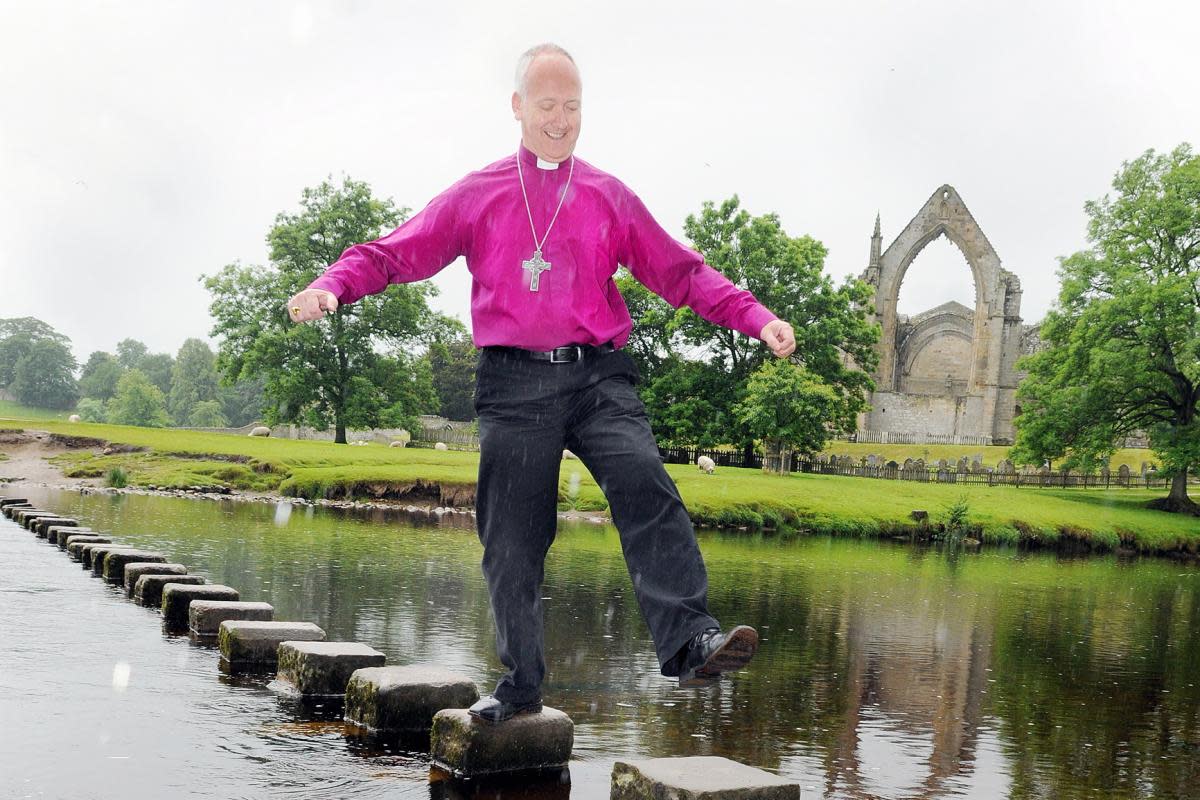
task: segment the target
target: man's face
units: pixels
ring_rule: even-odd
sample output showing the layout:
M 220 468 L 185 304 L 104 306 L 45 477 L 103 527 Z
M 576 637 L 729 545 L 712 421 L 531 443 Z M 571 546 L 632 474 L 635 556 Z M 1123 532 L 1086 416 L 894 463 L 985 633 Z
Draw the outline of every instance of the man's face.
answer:
M 558 54 L 544 54 L 534 59 L 526 74 L 526 91 L 523 99 L 517 92 L 512 95 L 513 116 L 521 123 L 523 145 L 543 160 L 558 163 L 565 161 L 572 154 L 579 134 L 581 122 L 581 83 L 578 71 L 570 60 Z

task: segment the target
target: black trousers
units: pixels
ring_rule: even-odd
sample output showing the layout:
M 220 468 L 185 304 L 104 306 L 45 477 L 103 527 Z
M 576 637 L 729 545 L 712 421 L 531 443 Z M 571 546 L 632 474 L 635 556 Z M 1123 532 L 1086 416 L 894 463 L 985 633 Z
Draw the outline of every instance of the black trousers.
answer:
M 694 634 L 719 624 L 707 611 L 707 575 L 692 526 L 676 487 L 665 471 L 641 401 L 636 392 L 637 368 L 624 352 L 590 353 L 578 362 L 559 364 L 530 360 L 510 352 L 484 348 L 479 355 L 476 398 L 481 454 L 476 502 L 478 533 L 484 549 L 482 565 L 495 621 L 497 652 L 508 672 L 499 681 L 493 694 L 504 702 L 525 702 L 539 698 L 545 671 L 541 593 L 545 556 L 555 536 L 560 465 L 564 447 L 574 452 L 593 475 L 606 496 L 643 617 L 648 624 L 664 674 L 675 674 L 672 658 Z

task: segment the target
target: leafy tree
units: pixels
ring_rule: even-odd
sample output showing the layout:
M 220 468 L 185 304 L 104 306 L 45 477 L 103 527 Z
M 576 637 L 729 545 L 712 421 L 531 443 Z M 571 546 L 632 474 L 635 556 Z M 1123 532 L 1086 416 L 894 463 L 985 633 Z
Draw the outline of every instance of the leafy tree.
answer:
M 16 362 L 9 388 L 17 401 L 29 406 L 52 409 L 71 409 L 80 397 L 74 374 L 77 364 L 68 346 L 52 338 L 43 338 L 33 343 L 25 354 Z
M 437 397 L 436 412 L 452 420 L 470 420 L 475 418 L 474 401 L 475 371 L 477 359 L 477 351 L 470 337 L 463 328 L 455 338 L 433 342 L 429 347 L 428 360 Z
M 180 347 L 172 368 L 168 401 L 168 411 L 174 420 L 199 427 L 221 427 L 224 422 L 213 425 L 202 425 L 189 421 L 194 414 L 194 406 L 199 402 L 217 401 L 220 395 L 219 378 L 216 367 L 216 356 L 205 342 L 196 338 L 188 338 Z M 225 416 L 218 401 L 217 408 L 223 421 Z M 206 411 L 207 418 L 213 418 L 211 411 Z
M 83 422 L 105 422 L 106 416 L 105 403 L 101 400 L 90 397 L 84 397 L 78 403 L 75 410 Z
M 706 201 L 699 216 L 689 214 L 684 228 L 694 247 L 703 254 L 707 262 L 740 287 L 750 290 L 760 301 L 795 328 L 798 349 L 793 357 L 812 376 L 830 387 L 839 400 L 827 422 L 831 433 L 854 430 L 856 415 L 866 408 L 866 395 L 873 386 L 868 374 L 878 362 L 874 347 L 879 335 L 878 327 L 866 319 L 873 291 L 860 280 L 848 277 L 839 287 L 822 271 L 827 249 L 811 236 L 789 237 L 774 213 L 751 218 L 735 196 L 718 206 Z M 648 376 L 642 392 L 658 434 L 671 441 L 688 438 L 697 443 L 739 443 L 748 455 L 753 452 L 755 435 L 734 414 L 734 405 L 744 399 L 749 378 L 766 361 L 774 358 L 761 342 L 707 322 L 688 308 L 674 310 L 657 298 L 634 289 L 626 297 L 639 332 L 630 340 L 636 357 Z M 694 413 L 678 413 L 669 406 L 694 397 Z M 694 366 L 675 368 L 671 358 L 690 360 Z
M 373 197 L 367 184 L 346 178 L 339 186 L 327 181 L 303 192 L 299 212 L 279 214 L 269 236 L 271 267 L 228 266 L 203 280 L 212 297 L 213 335 L 221 339 L 217 364 L 229 382 L 261 376 L 264 381 L 264 413 L 268 422 L 296 422 L 322 429 L 335 427 L 335 441 L 345 443 L 347 427 L 374 427 L 394 411 L 399 398 L 389 395 L 379 381 L 381 352 L 396 352 L 425 341 L 427 331 L 441 326 L 442 320 L 429 309 L 427 300 L 435 291 L 429 283 L 394 285 L 353 305 L 341 305 L 332 315 L 313 324 L 296 325 L 288 320 L 286 299 L 309 284 L 353 244 L 374 239 L 403 220 L 408 211 Z
M 174 365 L 174 360 L 168 353 L 152 353 L 144 356 L 140 361 L 137 366 L 165 396 L 169 395 Z
M 778 472 L 787 472 L 790 459 L 781 457 L 785 451 L 798 451 L 807 456 L 821 451 L 830 438 L 829 421 L 837 419 L 842 400 L 834 387 L 789 360 L 777 360 L 764 363 L 750 378 L 744 399 L 734 406 L 735 418 L 753 434 L 767 443 L 768 458 L 764 465 L 765 469 L 773 464 Z
M 218 399 L 196 401 L 189 408 L 189 415 L 185 418 L 187 425 L 194 427 L 202 427 L 217 428 L 226 426 L 227 420 L 222 409 L 222 404 Z
M 116 394 L 107 404 L 107 421 L 114 424 L 131 425 L 149 427 L 165 427 L 170 421 L 166 411 L 164 395 L 160 389 L 152 383 L 146 375 L 137 369 L 130 369 L 125 372 L 119 380 Z
M 227 420 L 227 424 L 234 427 L 240 427 L 263 418 L 262 402 L 264 390 L 264 380 L 261 376 L 237 381 L 229 386 L 220 386 L 219 395 L 223 413 Z
M 1169 496 L 1152 504 L 1161 509 L 1199 513 L 1200 509 L 1187 495 L 1187 473 L 1200 467 L 1200 161 L 1185 144 L 1167 154 L 1150 151 L 1123 166 L 1113 180 L 1114 196 L 1086 203 L 1090 248 L 1060 260 L 1060 297 L 1040 329 L 1045 348 L 1020 362 L 1029 374 L 1018 389 L 1023 412 L 1018 418 L 1014 459 L 1036 463 L 1065 456 L 1063 466 L 1090 469 L 1111 455 L 1125 435 L 1144 430 L 1172 483 Z
M 95 351 L 89 357 L 82 369 L 79 381 L 80 392 L 85 397 L 105 401 L 115 395 L 117 384 L 124 370 L 114 355 L 101 351 Z
M 141 361 L 148 353 L 148 347 L 140 341 L 130 338 L 126 338 L 117 344 L 117 360 L 124 369 L 138 369 Z
M 46 323 L 31 317 L 0 319 L 0 388 L 9 387 L 13 381 L 17 362 L 31 351 L 33 345 L 41 341 L 52 341 L 69 349 L 71 340 Z

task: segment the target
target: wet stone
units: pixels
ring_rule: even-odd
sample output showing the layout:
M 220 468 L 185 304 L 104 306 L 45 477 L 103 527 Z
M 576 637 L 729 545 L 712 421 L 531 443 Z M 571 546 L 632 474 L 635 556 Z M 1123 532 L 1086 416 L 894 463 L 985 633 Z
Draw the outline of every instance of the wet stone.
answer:
M 26 498 L 10 497 L 0 497 L 0 508 L 12 505 L 26 504 L 28 502 Z
M 272 621 L 273 617 L 273 605 L 263 602 L 223 601 L 217 600 L 194 600 L 189 607 L 188 626 L 191 631 L 199 636 L 214 637 L 218 635 L 221 623 L 228 620 Z
M 150 562 L 166 563 L 167 556 L 158 552 L 139 550 L 128 550 L 130 551 L 111 552 L 105 556 L 101 573 L 106 582 L 122 586 L 124 582 L 124 570 L 127 563 Z
M 544 706 L 540 713 L 520 714 L 502 723 L 494 724 L 475 719 L 464 709 L 443 709 L 434 716 L 431 734 L 431 753 L 434 764 L 458 778 L 464 778 L 510 772 L 535 771 L 567 767 L 573 746 L 573 723 L 564 712 Z
M 186 575 L 188 571 L 186 566 L 177 563 L 141 562 L 134 562 L 125 564 L 124 571 L 124 584 L 127 596 L 133 598 L 137 581 L 143 575 L 170 575 L 179 576 Z
M 273 667 L 277 662 L 279 644 L 285 641 L 323 641 L 327 634 L 314 623 L 281 621 L 229 621 L 221 622 L 219 627 L 218 642 L 222 658 L 227 666 L 236 669 L 255 667 Z
M 202 599 L 225 600 L 238 600 L 240 596 L 238 590 L 222 585 L 200 585 L 177 582 L 163 584 L 161 609 L 165 625 L 182 630 L 187 627 L 189 606 L 193 600 Z M 157 576 L 144 576 L 139 580 L 148 580 Z
M 149 607 L 161 607 L 163 599 L 163 587 L 170 583 L 194 585 L 206 585 L 206 579 L 200 576 L 193 575 L 151 574 L 142 574 L 135 584 L 133 598 L 137 604 Z
M 617 761 L 613 767 L 610 800 L 656 800 L 668 797 L 678 800 L 799 800 L 801 793 L 799 784 L 785 780 L 774 774 L 721 757 L 702 756 L 691 757 Z
M 91 552 L 92 560 L 90 568 L 94 577 L 103 577 L 104 564 L 108 556 L 114 553 L 137 552 L 144 552 L 135 547 L 126 544 L 122 545 L 103 545 L 99 547 L 93 548 Z
M 7 517 L 11 519 L 15 519 L 15 512 L 20 509 L 25 508 L 33 508 L 29 503 L 20 503 L 19 504 L 15 504 L 4 506 L 0 510 Z
M 83 548 L 90 545 L 111 544 L 111 540 L 103 535 L 93 534 L 79 534 L 67 538 L 66 551 L 71 558 L 82 561 L 83 554 L 82 553 Z
M 345 718 L 374 732 L 387 733 L 430 730 L 434 716 L 439 710 L 470 707 L 480 697 L 477 688 L 471 679 L 430 664 L 363 668 L 352 673 L 345 691 Z
M 83 547 L 82 558 L 84 569 L 91 571 L 98 576 L 105 556 L 110 552 L 118 550 L 132 550 L 137 549 L 127 544 L 110 543 L 106 544 L 95 544 Z
M 41 538 L 48 538 L 49 526 L 78 526 L 78 522 L 71 518 L 57 516 L 55 517 L 41 517 L 34 520 L 33 527 L 34 532 Z
M 382 667 L 386 662 L 386 656 L 365 644 L 353 642 L 299 641 L 283 641 L 278 648 L 278 679 L 288 682 L 301 694 L 307 696 L 339 696 L 344 694 L 350 677 L 356 670 L 369 667 Z
M 16 521 L 24 527 L 32 530 L 31 526 L 33 521 L 38 518 L 45 516 L 57 516 L 57 513 L 39 509 L 21 509 L 16 512 Z
M 62 525 L 55 525 L 48 527 L 46 537 L 48 541 L 61 547 L 65 547 L 65 540 L 71 535 L 78 533 L 93 533 L 92 529 L 86 527 Z

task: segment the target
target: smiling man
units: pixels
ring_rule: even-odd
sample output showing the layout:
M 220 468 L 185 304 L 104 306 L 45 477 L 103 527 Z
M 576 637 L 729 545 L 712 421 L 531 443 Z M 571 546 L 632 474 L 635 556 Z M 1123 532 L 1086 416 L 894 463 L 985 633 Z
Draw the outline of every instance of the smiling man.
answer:
M 472 278 L 473 340 L 479 349 L 476 397 L 480 437 L 477 519 L 500 659 L 507 670 L 492 693 L 470 709 L 473 715 L 493 723 L 541 709 L 544 671 L 541 593 L 544 559 L 556 533 L 559 468 L 564 446 L 579 456 L 605 493 L 643 615 L 653 636 L 662 674 L 679 678 L 680 686 L 704 685 L 746 665 L 759 640 L 754 629 L 742 625 L 724 633 L 707 609 L 707 575 L 690 520 L 675 486 L 664 469 L 635 384 L 639 378 L 632 360 L 622 351 L 633 324 L 613 279 L 619 264 L 674 306 L 687 305 L 707 320 L 763 340 L 779 358 L 795 349 L 793 329 L 664 231 L 636 195 L 619 180 L 573 156 L 581 125 L 582 85 L 572 56 L 554 44 L 532 47 L 519 59 L 511 108 L 522 129 L 519 151 L 463 178 L 393 232 L 376 241 L 354 246 L 288 305 L 295 322 L 311 320 L 395 283 L 424 280 L 464 255 Z

